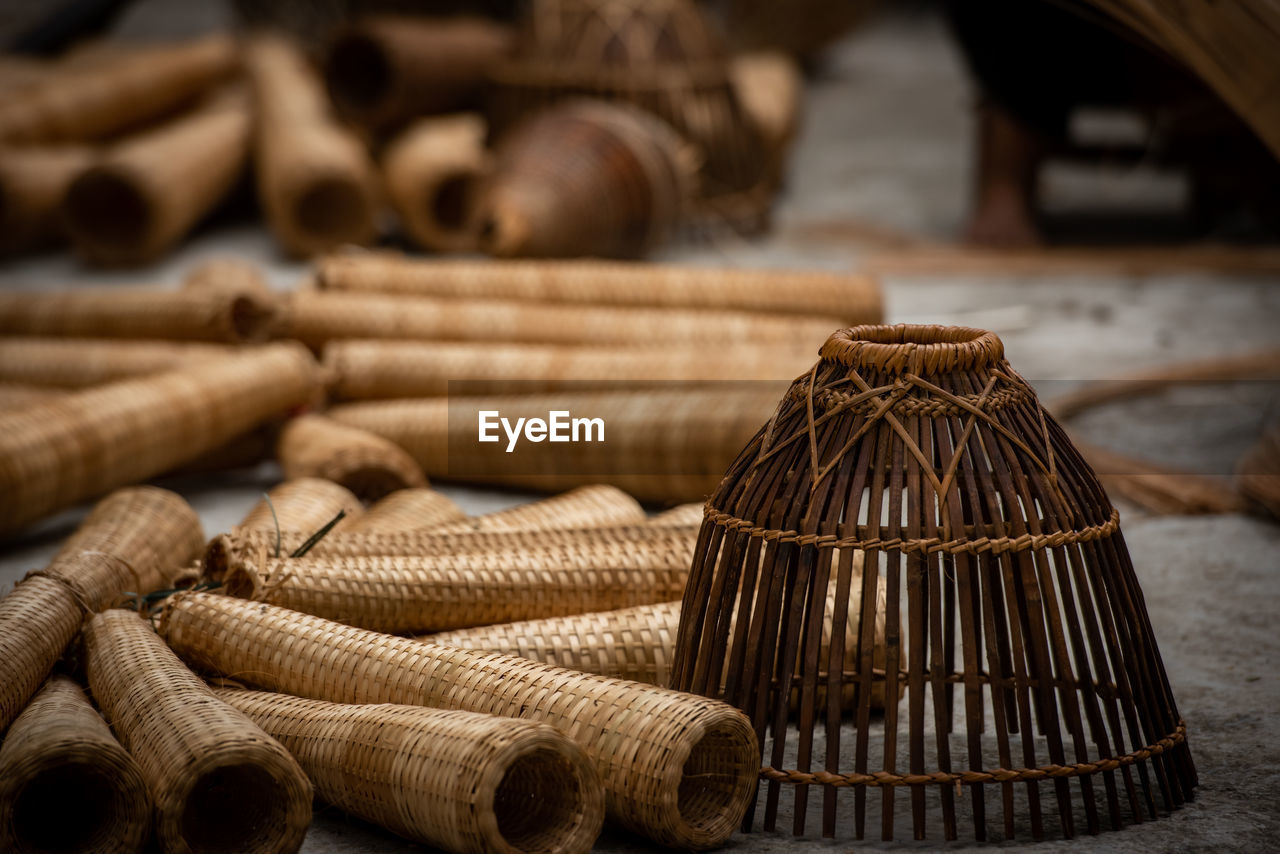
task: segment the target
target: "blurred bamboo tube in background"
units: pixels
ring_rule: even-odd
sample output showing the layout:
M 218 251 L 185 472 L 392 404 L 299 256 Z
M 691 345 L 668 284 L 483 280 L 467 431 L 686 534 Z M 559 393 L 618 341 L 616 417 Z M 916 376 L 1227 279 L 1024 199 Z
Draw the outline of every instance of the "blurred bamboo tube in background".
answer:
M 600 484 L 593 484 L 575 488 L 561 494 L 522 504 L 504 510 L 460 520 L 434 528 L 433 533 L 565 530 L 581 528 L 601 528 L 642 523 L 646 519 L 644 510 L 634 498 L 616 487 Z
M 67 189 L 73 181 L 92 161 L 92 149 L 71 144 L 36 148 L 0 148 L 0 254 L 41 248 L 54 242 L 60 234 L 59 212 Z
M 510 28 L 481 18 L 427 18 L 416 16 L 374 15 L 356 19 L 337 35 L 328 51 L 323 68 L 329 95 L 339 113 L 345 118 L 376 129 L 387 129 L 415 117 L 459 108 L 477 95 L 485 82 L 489 69 L 510 52 L 513 38 Z
M 484 147 L 485 125 L 483 118 L 475 113 L 419 120 L 394 139 L 383 156 L 382 165 L 387 192 L 405 229 L 415 242 L 424 249 L 443 252 L 474 251 L 477 247 L 478 225 L 473 210 L 480 185 L 491 167 L 491 157 Z
M 47 77 L 55 65 L 47 60 L 16 54 L 0 54 L 0 95 L 9 96 L 16 92 L 31 86 Z
M 772 182 L 780 182 L 788 151 L 799 129 L 803 112 L 804 84 L 803 75 L 796 61 L 786 54 L 776 51 L 758 51 L 737 56 L 730 61 L 728 69 L 730 83 L 747 119 L 758 132 L 768 155 Z
M 702 502 L 692 502 L 678 505 L 655 515 L 648 520 L 647 524 L 654 526 L 680 527 L 687 526 L 699 527 L 704 517 L 705 508 Z
M 0 104 L 0 141 L 28 144 L 99 139 L 169 113 L 233 74 L 238 64 L 237 47 L 230 36 L 216 35 L 185 42 L 134 50 L 54 71 L 41 80 L 12 94 Z
M 64 201 L 65 226 L 77 250 L 92 262 L 111 265 L 140 264 L 155 259 L 174 246 L 223 199 L 243 171 L 248 157 L 250 115 L 244 94 L 237 92 L 216 97 L 204 107 L 125 140 L 109 149 L 70 185 Z
M 232 348 L 220 344 L 75 338 L 54 338 L 7 336 L 0 338 L 0 381 L 74 389 L 172 369 L 184 363 L 220 358 L 235 352 Z
M 307 353 L 295 345 L 282 343 L 152 376 L 124 380 L 76 392 L 58 399 L 0 415 L 0 533 L 11 533 L 49 513 L 116 487 L 166 472 L 238 436 L 269 417 L 308 402 L 317 391 L 317 368 Z
M 104 498 L 44 570 L 29 575 L 0 599 L 0 732 L 20 713 L 80 629 L 85 614 L 128 591 L 144 594 L 162 585 L 172 569 L 187 564 L 200 553 L 191 540 L 203 538 L 197 516 L 178 495 L 146 487 L 120 491 Z
M 494 168 L 480 195 L 476 213 L 482 251 L 501 257 L 637 257 L 660 244 L 679 219 L 691 194 L 696 165 L 685 143 L 662 120 L 632 107 L 576 99 L 535 114 L 504 134 L 496 150 Z
M 372 534 L 417 531 L 446 525 L 466 518 L 466 514 L 454 501 L 443 494 L 429 488 L 405 488 L 391 493 L 372 505 L 362 514 L 350 520 L 344 520 L 343 531 L 349 533 Z
M 603 787 L 595 770 L 580 748 L 547 724 L 513 720 L 479 713 L 390 704 L 349 705 L 259 691 L 215 689 L 217 698 L 240 710 L 293 754 L 316 787 L 316 797 L 413 840 L 459 854 L 538 852 L 545 854 L 586 854 L 600 831 L 604 815 Z M 352 769 L 360 769 L 359 781 L 353 780 Z
M 772 313 L 829 316 L 851 325 L 883 322 L 883 301 L 877 279 L 861 273 L 702 267 L 601 260 L 544 260 L 484 261 L 412 258 L 383 250 L 328 256 L 316 263 L 316 286 L 322 290 L 386 293 L 422 296 L 677 309 L 749 310 Z
M 375 501 L 397 490 L 428 485 L 422 469 L 404 450 L 382 437 L 334 421 L 321 415 L 308 414 L 292 419 L 285 424 L 276 447 L 276 454 L 286 478 L 317 477 L 337 482 L 365 501 Z
M 12 409 L 55 399 L 66 395 L 69 391 L 61 388 L 12 382 L 0 380 L 0 411 Z
M 145 620 L 133 613 L 116 609 L 94 616 L 85 627 L 86 668 L 91 692 L 119 738 L 138 763 L 155 804 L 155 837 L 164 851 L 253 854 L 282 854 L 299 849 L 311 818 L 312 786 L 294 758 L 242 713 L 224 703 L 169 650 Z
M 141 287 L 102 286 L 60 291 L 0 291 L 0 334 L 120 338 L 143 338 L 240 343 L 264 340 L 277 310 L 275 302 L 246 291 L 159 290 Z
M 231 256 L 214 258 L 197 264 L 183 277 L 182 288 L 193 290 L 230 290 L 253 293 L 268 299 L 272 298 L 272 292 L 258 266 L 250 262 Z
M 368 243 L 376 236 L 377 192 L 375 169 L 361 141 L 332 118 L 323 87 L 298 47 L 282 37 L 260 34 L 251 37 L 245 48 L 245 60 L 253 88 L 257 111 L 255 145 L 258 192 L 274 235 L 288 253 L 304 256 L 346 244 Z
M 67 851 L 91 851 L 103 854 L 131 854 L 142 851 L 149 831 L 151 806 L 146 785 L 135 762 L 115 738 L 78 685 L 68 676 L 53 675 L 13 724 L 0 747 L 0 848 L 15 854 Z
M 237 529 L 248 531 L 265 531 L 273 536 L 277 530 L 303 532 L 310 535 L 328 523 L 341 511 L 346 514 L 340 525 L 344 525 L 363 514 L 362 507 L 357 497 L 341 485 L 321 478 L 305 477 L 285 481 L 272 488 L 264 499 L 257 501 L 243 519 Z

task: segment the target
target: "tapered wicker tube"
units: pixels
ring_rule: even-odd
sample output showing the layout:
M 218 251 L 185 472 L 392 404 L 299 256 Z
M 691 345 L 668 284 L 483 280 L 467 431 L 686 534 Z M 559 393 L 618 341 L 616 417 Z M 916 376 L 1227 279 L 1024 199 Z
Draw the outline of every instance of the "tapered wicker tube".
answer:
M 420 556 L 379 556 L 345 557 L 326 555 L 236 562 L 221 579 L 230 595 L 264 601 L 367 629 L 397 633 L 424 632 L 604 610 L 671 600 L 682 592 L 696 539 L 685 532 L 654 529 L 648 538 L 618 541 L 606 530 L 585 532 L 575 543 L 537 549 Z
M 645 520 L 644 510 L 634 498 L 617 488 L 602 484 L 593 484 L 576 488 L 562 494 L 515 506 L 508 509 L 461 520 L 434 528 L 433 533 L 450 533 L 470 531 L 535 531 L 618 526 L 639 523 Z
M 324 345 L 323 358 L 332 381 L 331 395 L 342 400 L 448 396 L 452 382 L 454 394 L 474 388 L 486 394 L 518 394 L 541 392 L 657 386 L 675 382 L 717 382 L 731 376 L 736 380 L 788 380 L 802 372 L 812 360 L 812 347 L 784 341 L 762 345 L 627 347 L 497 343 L 373 340 L 332 341 Z
M 154 833 L 163 850 L 196 854 L 237 854 L 291 852 L 299 849 L 311 817 L 312 786 L 294 758 L 243 714 L 217 699 L 206 685 L 189 671 L 140 616 L 116 609 L 95 616 L 86 624 L 85 641 L 89 687 L 109 723 L 140 766 L 155 808 Z
M 237 65 L 237 53 L 233 40 L 223 34 L 192 41 L 123 52 L 119 56 L 70 66 L 13 95 L 0 104 L 0 142 L 43 143 L 100 138 L 170 112 L 232 74 Z
M 264 499 L 255 504 L 241 522 L 239 528 L 246 531 L 268 531 L 274 537 L 276 530 L 304 532 L 308 536 L 329 522 L 341 511 L 347 513 L 341 525 L 360 516 L 363 511 L 358 498 L 342 485 L 321 478 L 305 477 L 286 481 L 269 490 L 270 503 Z
M 447 117 L 423 119 L 412 125 L 393 141 L 383 157 L 382 167 L 389 196 L 407 232 L 422 248 L 444 252 L 474 251 L 477 247 L 478 225 L 473 210 L 480 184 L 491 168 L 490 157 L 484 146 L 486 128 L 483 118 L 475 114 L 461 114 Z
M 316 477 L 334 481 L 346 487 L 362 500 L 375 501 L 401 488 L 426 487 L 426 479 L 419 465 L 402 449 L 382 437 L 339 423 L 320 415 L 304 415 L 288 421 L 280 435 L 276 451 L 286 478 Z
M 376 177 L 372 162 L 360 141 L 331 118 L 323 88 L 298 48 L 281 37 L 257 35 L 246 45 L 246 63 L 252 80 L 258 114 L 255 154 L 259 194 L 275 237 L 289 253 L 306 255 L 350 243 L 370 242 L 376 234 Z
M 117 382 L 81 391 L 56 400 L 0 414 L 0 533 L 12 532 L 50 512 L 121 485 L 142 480 L 192 460 L 243 433 L 270 416 L 307 402 L 316 389 L 316 367 L 308 355 L 296 345 L 275 345 L 157 375 Z
M 151 822 L 148 791 L 136 763 L 113 736 L 84 693 L 68 676 L 53 676 L 13 724 L 0 747 L 0 849 L 18 854 L 39 854 L 62 851 L 89 851 L 116 854 L 141 851 Z
M 88 148 L 76 146 L 0 149 L 0 253 L 8 253 L 43 247 L 53 242 L 59 233 L 58 213 L 64 196 L 73 179 L 91 163 L 92 153 Z
M 572 101 L 535 114 L 505 135 L 497 150 L 493 174 L 486 183 L 477 206 L 482 250 L 499 257 L 638 257 L 661 243 L 679 218 L 691 192 L 693 165 L 681 140 L 670 127 L 651 114 L 633 108 L 604 102 Z
M 0 380 L 0 411 L 6 411 L 59 398 L 68 394 L 67 390 L 55 387 L 17 383 Z
M 540 344 L 590 344 L 625 347 L 756 342 L 759 346 L 788 345 L 829 334 L 836 320 L 819 316 L 780 316 L 762 312 L 556 304 L 487 299 L 460 299 L 374 294 L 299 291 L 291 295 L 279 335 L 297 339 L 316 349 L 337 338 L 388 338 Z
M 785 154 L 799 128 L 803 103 L 803 76 L 797 63 L 784 53 L 773 51 L 758 51 L 734 57 L 729 64 L 729 74 L 731 85 L 747 119 L 759 132 L 762 140 L 775 158 Z
M 154 260 L 175 245 L 222 200 L 244 169 L 248 156 L 250 116 L 246 99 L 239 93 L 218 98 L 203 108 L 120 142 L 71 183 L 63 203 L 67 230 L 77 250 L 90 261 L 105 264 L 138 264 Z
M 478 18 L 435 19 L 409 16 L 377 15 L 358 19 L 337 36 L 326 57 L 325 78 L 330 97 L 341 114 L 354 121 L 377 128 L 393 126 L 420 115 L 442 112 L 460 107 L 479 92 L 489 69 L 511 51 L 512 32 L 505 26 Z
M 275 305 L 252 293 L 231 291 L 159 290 L 144 288 L 100 287 L 51 292 L 22 292 L 0 291 L 0 333 L 21 335 L 146 338 L 198 341 L 246 342 L 264 339 L 275 312 Z
M 696 501 L 691 503 L 681 504 L 662 512 L 649 519 L 648 524 L 652 526 L 679 527 L 690 526 L 700 526 L 704 513 L 704 505 Z
M 216 689 L 218 698 L 244 713 L 293 754 L 316 787 L 317 797 L 406 837 L 458 854 L 487 852 L 561 854 L 589 851 L 605 817 L 603 787 L 593 766 L 578 746 L 547 724 L 501 718 L 492 715 L 390 704 L 350 705 L 259 691 Z
M 386 437 L 407 450 L 432 478 L 503 484 L 556 492 L 587 483 L 609 483 L 642 500 L 671 501 L 702 500 L 720 480 L 720 468 L 732 461 L 740 444 L 750 437 L 752 419 L 765 420 L 776 406 L 776 386 L 770 382 L 740 386 L 639 390 L 632 392 L 591 392 L 480 398 L 410 400 L 348 404 L 330 409 L 329 417 Z M 550 446 L 525 444 L 506 454 L 504 443 L 478 444 L 477 429 L 480 411 L 498 411 L 506 418 L 543 417 L 554 411 L 567 411 L 578 417 L 601 418 L 607 426 L 606 442 L 582 441 Z
M 744 716 L 723 704 L 656 688 L 563 670 L 517 658 L 460 650 L 377 634 L 275 607 L 225 596 L 191 593 L 171 598 L 159 625 L 160 633 L 179 654 L 195 665 L 248 680 L 258 686 L 302 696 L 348 703 L 399 703 L 485 712 L 547 723 L 561 730 L 591 758 L 606 787 L 606 811 L 611 820 L 665 845 L 706 849 L 724 843 L 739 824 L 754 790 L 759 761 L 759 746 Z
M 203 262 L 192 268 L 183 279 L 182 284 L 183 289 L 206 290 L 204 289 L 245 291 L 269 297 L 271 290 L 257 265 L 233 256 L 214 258 Z
M 465 512 L 451 499 L 439 492 L 428 488 L 399 489 L 378 501 L 361 514 L 343 524 L 343 531 L 349 533 L 371 534 L 405 532 L 436 528 L 467 518 Z
M 104 339 L 0 336 L 0 381 L 74 389 L 169 370 L 180 364 L 226 356 L 234 351 L 230 348 L 219 344 L 157 341 L 135 341 Z
M 121 489 L 101 502 L 43 571 L 31 574 L 0 600 L 0 732 L 13 721 L 75 636 L 87 611 L 108 605 L 124 592 L 147 593 L 166 582 L 171 569 L 187 564 L 200 552 L 191 543 L 203 538 L 197 516 L 176 494 L 152 488 Z

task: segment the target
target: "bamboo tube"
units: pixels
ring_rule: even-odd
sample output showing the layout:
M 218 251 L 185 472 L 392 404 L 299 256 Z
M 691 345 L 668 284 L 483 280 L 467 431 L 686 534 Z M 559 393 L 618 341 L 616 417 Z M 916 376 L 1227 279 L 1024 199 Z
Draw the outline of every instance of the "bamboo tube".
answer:
M 429 488 L 408 488 L 392 492 L 371 506 L 362 514 L 349 521 L 344 520 L 343 531 L 347 533 L 374 534 L 415 531 L 440 527 L 466 518 L 466 514 L 458 505 L 445 495 Z
M 14 720 L 80 629 L 85 613 L 111 603 L 126 590 L 144 594 L 166 583 L 168 570 L 188 563 L 200 553 L 190 545 L 203 537 L 197 516 L 176 494 L 152 488 L 122 489 L 103 500 L 43 571 L 31 574 L 0 599 L 0 732 Z
M 883 311 L 880 287 L 874 278 L 858 273 L 697 267 L 604 260 L 555 260 L 483 261 L 440 259 L 416 259 L 383 250 L 324 257 L 317 265 L 316 285 L 325 290 L 366 291 L 424 296 L 589 304 L 636 307 L 727 309 L 823 316 L 850 323 L 880 323 Z
M 359 499 L 346 488 L 334 482 L 318 478 L 306 477 L 285 481 L 268 491 L 270 502 L 263 498 L 254 505 L 238 526 L 241 531 L 267 531 L 274 539 L 275 531 L 300 531 L 309 536 L 329 522 L 341 511 L 346 513 L 342 525 L 359 518 L 363 511 Z
M 295 345 L 283 343 L 153 376 L 107 384 L 0 415 L 0 533 L 11 533 L 51 512 L 117 487 L 163 473 L 227 442 L 272 415 L 307 402 L 316 390 L 316 367 L 308 355 Z
M 360 140 L 332 120 L 322 86 L 297 47 L 282 37 L 259 34 L 249 41 L 244 54 L 256 97 L 258 119 L 255 150 L 259 194 L 273 232 L 285 251 L 302 256 L 348 244 L 368 243 L 376 237 L 376 177 L 374 167 Z
M 0 336 L 0 381 L 20 383 L 56 388 L 75 389 L 173 369 L 177 366 L 226 356 L 235 351 L 225 345 L 160 341 Z
M 416 556 L 393 556 L 268 558 L 265 546 L 260 560 L 234 561 L 221 578 L 227 594 L 263 601 L 363 628 L 394 633 L 436 631 L 517 620 L 590 612 L 670 600 L 682 594 L 696 539 L 682 531 L 667 532 L 657 528 L 645 538 L 619 542 L 605 530 L 584 532 L 574 543 L 537 549 Z
M 55 241 L 59 234 L 58 214 L 62 200 L 73 179 L 87 167 L 92 158 L 91 150 L 86 147 L 68 145 L 53 147 L 0 149 L 0 253 L 11 253 L 44 247 Z
M 324 74 L 329 94 L 338 111 L 350 120 L 384 130 L 414 117 L 459 108 L 480 92 L 490 68 L 512 50 L 512 34 L 508 27 L 480 18 L 435 19 L 400 15 L 376 15 L 359 18 L 337 35 L 326 56 Z
M 168 339 L 186 341 L 250 342 L 265 339 L 276 310 L 275 304 L 251 293 L 235 291 L 160 290 L 147 288 L 98 287 L 52 292 L 22 292 L 0 291 L 0 333 L 22 335 Z
M 29 144 L 98 139 L 169 113 L 234 73 L 237 63 L 237 51 L 232 39 L 222 34 L 194 40 L 151 48 L 127 51 L 116 57 L 74 65 L 51 73 L 45 79 L 12 95 L 0 105 L 0 141 Z
M 238 854 L 292 852 L 300 847 L 311 817 L 312 786 L 292 756 L 241 713 L 218 699 L 163 643 L 147 622 L 134 613 L 116 610 L 97 615 L 86 624 L 85 643 L 89 686 L 108 721 L 139 765 L 155 806 L 155 835 L 164 851 Z
M 340 483 L 363 501 L 375 501 L 399 489 L 426 487 L 427 482 L 420 466 L 402 449 L 382 437 L 339 423 L 320 415 L 309 414 L 292 419 L 283 428 L 275 449 L 286 478 L 316 477 Z
M 522 504 L 500 511 L 468 518 L 434 528 L 433 533 L 565 530 L 581 528 L 601 528 L 633 524 L 645 521 L 644 510 L 635 499 L 615 487 L 602 484 L 593 484 L 575 488 L 562 494 Z
M 1273 428 L 1260 439 L 1240 460 L 1237 467 L 1235 482 L 1239 492 L 1275 518 L 1280 520 L 1280 431 Z
M 200 593 L 173 596 L 160 620 L 159 632 L 178 653 L 194 665 L 243 678 L 265 688 L 318 699 L 350 703 L 399 703 L 485 712 L 551 724 L 577 743 L 593 762 L 605 786 L 608 818 L 665 846 L 700 849 L 722 845 L 737 828 L 754 793 L 760 755 L 759 746 L 745 717 L 725 704 L 675 692 L 563 670 L 512 657 L 458 650 L 364 631 L 267 605 Z
M 18 408 L 59 398 L 67 394 L 66 390 L 60 388 L 4 381 L 0 380 L 0 411 L 12 410 Z
M 272 293 L 270 288 L 257 265 L 233 256 L 213 258 L 198 264 L 189 271 L 182 281 L 182 288 L 191 290 L 220 289 L 248 292 L 270 298 Z
M 727 386 L 450 399 L 407 400 L 348 404 L 331 409 L 327 414 L 338 421 L 381 435 L 404 448 L 422 465 L 428 477 L 483 483 L 496 483 L 555 492 L 587 483 L 609 483 L 640 499 L 666 502 L 702 500 L 715 486 L 751 435 L 775 411 L 778 395 L 775 383 L 753 383 L 742 386 Z M 505 440 L 486 445 L 477 442 L 477 425 L 481 411 L 496 411 L 514 422 L 515 417 L 548 417 L 548 412 L 567 411 L 578 417 L 600 418 L 608 426 L 604 441 L 580 441 L 554 445 L 525 443 L 507 454 Z
M 135 762 L 114 737 L 82 691 L 68 676 L 53 676 L 11 726 L 0 749 L 0 848 L 18 854 L 61 851 L 89 851 L 112 854 L 142 851 L 149 827 L 150 804 L 146 786 Z
M 334 338 L 387 338 L 532 344 L 591 344 L 615 347 L 680 345 L 705 347 L 752 342 L 761 347 L 788 346 L 824 339 L 840 321 L 820 316 L 778 315 L 752 311 L 654 308 L 540 303 L 486 299 L 458 299 L 318 291 L 292 293 L 279 334 L 318 349 Z
M 330 392 L 334 398 L 349 400 L 447 396 L 462 393 L 506 394 L 642 388 L 680 382 L 720 382 L 731 376 L 734 380 L 790 380 L 807 369 L 813 363 L 813 351 L 808 342 L 779 342 L 762 345 L 626 347 L 468 342 L 365 340 L 330 340 L 324 347 L 322 359 L 331 381 Z
M 781 161 L 799 129 L 803 105 L 804 87 L 803 75 L 796 61 L 786 54 L 778 51 L 764 50 L 738 55 L 730 61 L 728 70 L 730 83 L 747 119 L 756 129 L 775 160 Z
M 68 188 L 63 205 L 67 231 L 76 249 L 91 262 L 112 265 L 142 264 L 155 259 L 173 247 L 224 198 L 244 170 L 248 155 L 250 116 L 246 100 L 239 92 L 215 99 L 204 107 L 124 140 L 105 152 L 92 166 L 80 174 Z
M 566 854 L 589 851 L 604 820 L 604 793 L 595 769 L 578 746 L 547 724 L 501 718 L 492 715 L 389 704 L 349 705 L 258 691 L 219 689 L 215 696 L 242 712 L 291 752 L 315 785 L 317 797 L 410 839 L 457 854 L 488 852 Z
M 476 114 L 460 114 L 446 117 L 420 119 L 392 141 L 382 159 L 382 169 L 390 199 L 403 225 L 414 241 L 424 249 L 443 252 L 475 251 L 478 244 L 478 225 L 473 210 L 479 188 L 491 167 L 491 158 L 484 146 L 486 128 L 483 118 Z

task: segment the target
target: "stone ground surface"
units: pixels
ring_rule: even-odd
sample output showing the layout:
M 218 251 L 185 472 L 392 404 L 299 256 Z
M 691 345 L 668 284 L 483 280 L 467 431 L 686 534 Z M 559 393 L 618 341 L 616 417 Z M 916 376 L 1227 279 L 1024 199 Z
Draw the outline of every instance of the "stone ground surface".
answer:
M 1048 841 L 1025 848 L 1120 851 L 1271 850 L 1280 831 L 1280 752 L 1274 735 L 1280 720 L 1280 637 L 1275 620 L 1280 598 L 1280 526 L 1242 516 L 1154 518 L 1124 507 L 1124 528 L 1180 710 L 1186 718 L 1201 782 L 1195 801 L 1165 820 L 1070 843 Z M 921 11 L 886 18 L 839 45 L 810 87 L 807 124 L 793 156 L 789 191 L 778 208 L 775 232 L 758 243 L 722 238 L 709 245 L 669 249 L 663 257 L 702 264 L 844 268 L 903 234 L 938 242 L 956 235 L 966 202 L 970 90 L 938 19 Z M 885 278 L 889 320 L 967 324 L 991 328 L 1004 338 L 1010 361 L 1048 397 L 1070 384 L 1161 363 L 1277 345 L 1280 326 L 1280 283 L 1273 277 L 1180 272 L 1157 275 L 900 275 Z M 1224 473 L 1274 412 L 1274 395 L 1255 389 L 1237 396 L 1206 391 L 1118 405 L 1081 419 L 1076 426 L 1089 440 L 1212 473 Z M 205 231 L 164 263 L 141 273 L 91 273 L 61 254 L 0 268 L 4 285 L 33 288 L 112 281 L 172 282 L 199 259 L 232 253 L 263 264 L 275 286 L 290 287 L 306 270 L 281 259 L 263 230 L 228 219 Z M 267 465 L 238 479 L 169 481 L 197 507 L 209 533 L 228 528 L 279 475 Z M 423 850 L 320 804 L 303 851 L 314 854 Z M 191 15 L 175 17 L 173 6 L 154 0 L 136 5 L 121 25 L 124 32 L 191 31 L 227 20 L 217 3 L 182 5 Z M 0 582 L 6 587 L 45 561 L 82 511 L 64 513 L 0 555 Z M 1067 200 L 1101 194 L 1123 200 L 1150 186 L 1166 193 L 1168 177 L 1123 173 L 1092 177 L 1088 184 L 1061 179 Z M 851 849 L 851 841 L 796 840 L 784 831 L 734 836 L 728 850 L 749 852 Z M 524 500 L 526 496 L 443 487 L 471 512 L 484 512 Z M 644 840 L 607 830 L 597 849 L 616 852 L 649 850 Z M 910 848 L 940 846 L 932 843 L 898 843 Z M 785 805 L 779 827 L 790 824 Z

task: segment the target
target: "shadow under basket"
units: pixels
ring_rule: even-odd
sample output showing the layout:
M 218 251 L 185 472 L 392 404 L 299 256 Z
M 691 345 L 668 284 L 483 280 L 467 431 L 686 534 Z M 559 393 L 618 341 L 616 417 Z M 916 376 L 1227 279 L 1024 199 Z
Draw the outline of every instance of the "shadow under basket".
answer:
M 1151 819 L 1189 799 L 1198 779 L 1118 519 L 1095 475 L 1003 355 L 1002 342 L 989 331 L 935 326 L 862 326 L 837 332 L 823 345 L 817 365 L 794 382 L 775 414 L 743 450 L 708 503 L 685 595 L 673 663 L 673 688 L 724 698 L 750 715 L 764 751 L 760 807 L 766 831 L 790 817 L 795 835 L 805 834 L 815 804 L 823 835 L 864 837 L 869 814 L 883 838 L 956 838 L 1073 836 Z M 828 588 L 836 589 L 834 625 L 845 626 L 844 609 L 859 609 L 861 638 L 821 643 Z M 884 610 L 885 657 L 875 652 L 876 611 Z M 873 691 L 889 699 L 883 714 L 872 715 Z M 852 711 L 839 703 L 851 691 Z

